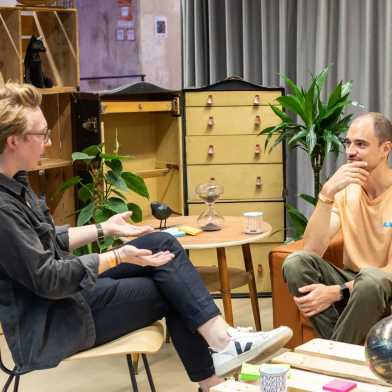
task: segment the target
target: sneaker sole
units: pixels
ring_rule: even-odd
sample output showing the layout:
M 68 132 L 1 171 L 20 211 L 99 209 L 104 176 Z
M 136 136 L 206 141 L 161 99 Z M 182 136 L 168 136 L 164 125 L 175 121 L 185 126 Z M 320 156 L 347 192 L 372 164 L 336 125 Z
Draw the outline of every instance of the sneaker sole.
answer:
M 231 360 L 224 363 L 224 365 L 219 367 L 219 369 L 215 369 L 216 371 L 216 375 L 220 377 L 224 376 L 233 371 L 241 367 L 242 363 L 256 358 L 264 353 L 272 353 L 277 351 L 281 348 L 290 340 L 293 335 L 292 329 L 286 327 L 282 328 L 282 332 L 278 334 L 269 340 L 266 344 L 260 345 L 257 349 L 248 351 L 239 355 Z

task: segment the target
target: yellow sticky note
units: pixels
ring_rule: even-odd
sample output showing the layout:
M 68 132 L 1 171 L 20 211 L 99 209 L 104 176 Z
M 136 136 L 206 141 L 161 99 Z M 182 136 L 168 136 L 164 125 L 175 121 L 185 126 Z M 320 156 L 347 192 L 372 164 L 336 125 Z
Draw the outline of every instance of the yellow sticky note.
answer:
M 182 231 L 186 233 L 187 234 L 192 235 L 196 235 L 202 232 L 202 230 L 200 229 L 189 226 L 183 225 L 185 226 L 181 226 L 177 227 L 177 229 Z

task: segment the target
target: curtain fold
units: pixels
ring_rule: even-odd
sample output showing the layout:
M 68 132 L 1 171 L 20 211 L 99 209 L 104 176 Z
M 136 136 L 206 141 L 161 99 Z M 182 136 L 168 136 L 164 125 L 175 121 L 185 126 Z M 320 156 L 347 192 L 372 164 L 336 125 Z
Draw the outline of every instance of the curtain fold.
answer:
M 205 86 L 231 76 L 240 76 L 246 80 L 268 86 L 285 86 L 279 74 L 285 74 L 300 85 L 307 86 L 311 75 L 316 73 L 326 66 L 332 64 L 326 85 L 325 96 L 340 81 L 353 80 L 352 100 L 361 103 L 366 111 L 379 111 L 392 118 L 392 0 L 182 0 L 183 14 L 183 49 L 184 88 Z M 288 190 L 289 201 L 297 205 L 307 214 L 312 209 L 297 199 L 297 193 L 312 193 L 313 185 L 308 179 L 312 178 L 310 165 L 305 154 L 294 149 L 286 154 L 286 186 Z M 345 160 L 343 156 L 327 160 L 323 172 L 324 178 Z M 351 109 L 356 114 L 361 109 Z

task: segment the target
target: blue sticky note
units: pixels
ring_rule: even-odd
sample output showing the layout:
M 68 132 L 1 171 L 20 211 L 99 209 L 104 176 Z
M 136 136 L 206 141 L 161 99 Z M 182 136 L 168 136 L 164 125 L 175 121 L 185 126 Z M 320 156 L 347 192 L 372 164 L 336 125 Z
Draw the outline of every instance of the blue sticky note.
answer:
M 187 234 L 183 231 L 179 230 L 176 228 L 169 228 L 161 231 L 164 232 L 165 232 L 174 236 L 175 237 L 182 237 L 186 235 Z

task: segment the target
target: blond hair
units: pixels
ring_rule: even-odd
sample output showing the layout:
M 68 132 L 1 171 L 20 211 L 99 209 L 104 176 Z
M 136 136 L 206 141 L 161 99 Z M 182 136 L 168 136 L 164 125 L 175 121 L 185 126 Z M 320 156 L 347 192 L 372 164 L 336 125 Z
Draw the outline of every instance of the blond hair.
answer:
M 42 100 L 42 97 L 40 93 L 34 86 L 26 84 L 20 84 L 12 82 L 7 82 L 0 90 L 0 154 L 4 151 L 6 140 L 8 136 L 15 134 L 24 134 L 27 130 L 27 122 L 26 109 L 34 110 L 39 108 Z
M 360 119 L 368 117 L 372 119 L 373 123 L 374 131 L 376 136 L 379 140 L 380 144 L 386 141 L 392 141 L 392 124 L 390 120 L 386 116 L 381 113 L 377 112 L 368 112 L 356 117 L 354 121 L 360 120 Z

